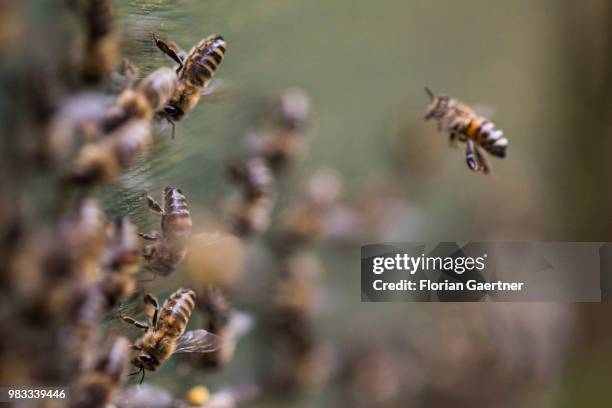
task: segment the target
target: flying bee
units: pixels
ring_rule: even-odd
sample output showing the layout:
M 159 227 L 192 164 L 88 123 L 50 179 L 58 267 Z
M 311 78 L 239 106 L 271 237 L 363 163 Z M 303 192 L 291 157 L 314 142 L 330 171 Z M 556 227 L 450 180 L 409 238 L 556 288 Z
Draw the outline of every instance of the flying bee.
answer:
M 181 190 L 169 186 L 164 189 L 163 202 L 163 206 L 158 204 L 151 196 L 147 195 L 145 197 L 149 208 L 156 213 L 161 216 L 161 233 L 155 232 L 148 234 L 140 234 L 140 236 L 147 240 L 157 241 L 155 243 L 147 246 L 144 250 L 144 256 L 147 262 L 147 267 L 155 273 L 159 273 L 163 276 L 170 274 L 174 269 L 185 257 L 187 252 L 186 245 L 191 233 L 192 221 L 188 208 L 186 199 Z
M 85 48 L 82 57 L 81 67 L 83 79 L 89 82 L 98 82 L 113 71 L 119 59 L 119 40 L 117 31 L 115 25 L 114 13 L 111 0 L 70 0 L 71 5 L 84 21 L 86 28 Z
M 290 88 L 282 94 L 271 111 L 269 127 L 253 134 L 246 139 L 251 155 L 264 157 L 272 170 L 276 175 L 304 151 L 306 146 L 305 132 L 311 120 L 310 102 L 306 92 L 298 88 Z
M 170 358 L 174 353 L 203 353 L 215 351 L 218 347 L 218 337 L 203 329 L 193 330 L 185 332 L 189 319 L 195 305 L 196 295 L 192 289 L 179 289 L 168 298 L 160 309 L 156 298 L 149 294 L 145 295 L 145 304 L 153 308 L 153 314 L 148 322 L 142 322 L 126 316 L 121 316 L 124 321 L 144 330 L 144 334 L 131 346 L 137 352 L 131 363 L 140 370 L 133 374 L 142 373 L 141 383 L 144 378 L 145 370 L 154 371 Z
M 127 217 L 123 217 L 116 220 L 112 226 L 107 242 L 107 249 L 102 262 L 105 272 L 101 285 L 102 290 L 106 297 L 108 305 L 112 307 L 117 304 L 120 299 L 130 294 L 134 291 L 135 281 L 132 275 L 138 271 L 141 256 L 136 227 L 131 223 Z
M 270 215 L 275 204 L 274 183 L 274 178 L 268 165 L 264 159 L 259 157 L 255 157 L 242 162 L 232 163 L 228 166 L 228 171 L 231 179 L 242 187 L 242 197 L 234 216 L 233 229 L 236 234 L 241 237 L 245 237 L 250 236 L 255 233 L 260 233 L 266 230 L 270 223 Z
M 494 124 L 483 117 L 476 114 L 471 108 L 460 102 L 447 96 L 435 96 L 429 88 L 425 89 L 431 101 L 425 116 L 425 120 L 432 118 L 437 119 L 439 131 L 448 131 L 450 135 L 450 142 L 453 147 L 457 140 L 466 143 L 466 161 L 469 168 L 473 171 L 482 171 L 486 174 L 490 173 L 491 167 L 485 156 L 481 151 L 481 147 L 491 155 L 501 158 L 506 156 L 508 141 L 501 130 L 497 129 Z
M 130 352 L 130 343 L 125 337 L 119 337 L 114 340 L 108 353 L 99 360 L 91 371 L 85 374 L 77 386 L 75 396 L 70 405 L 71 408 L 82 408 L 86 407 L 99 408 L 105 407 L 112 402 L 119 387 L 122 375 L 129 362 Z
M 204 39 L 187 53 L 181 49 L 173 42 L 160 39 L 153 34 L 153 39 L 159 49 L 179 64 L 176 70 L 176 74 L 178 78 L 178 87 L 170 101 L 159 111 L 160 115 L 169 121 L 173 127 L 172 135 L 174 139 L 174 122 L 179 121 L 196 106 L 202 95 L 206 95 L 209 91 L 207 88 L 218 67 L 225 55 L 227 44 L 221 35 L 215 34 Z
M 203 355 L 201 360 L 204 366 L 216 368 L 227 364 L 233 356 L 237 345 L 237 341 L 249 331 L 250 331 L 253 325 L 253 320 L 251 316 L 245 313 L 232 310 L 220 288 L 207 286 L 205 289 L 203 299 L 198 306 L 208 318 L 208 324 L 207 329 L 216 335 L 220 337 L 219 348 L 214 352 L 208 353 Z

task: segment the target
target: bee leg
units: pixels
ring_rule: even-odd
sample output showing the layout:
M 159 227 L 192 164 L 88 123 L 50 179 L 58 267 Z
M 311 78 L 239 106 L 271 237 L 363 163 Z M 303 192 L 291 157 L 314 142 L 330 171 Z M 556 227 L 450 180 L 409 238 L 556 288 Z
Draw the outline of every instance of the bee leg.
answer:
M 120 315 L 121 319 L 126 322 L 126 323 L 131 324 L 141 329 L 148 330 L 149 326 L 145 323 L 140 321 L 138 321 L 128 316 Z
M 491 166 L 488 160 L 479 147 L 476 147 L 475 150 L 477 159 L 481 168 L 482 168 L 484 174 L 490 174 L 491 170 Z
M 451 148 L 456 148 L 457 146 L 457 135 L 455 132 L 451 132 L 449 136 L 449 144 Z
M 149 293 L 147 294 L 146 294 L 144 298 L 145 304 L 153 306 L 154 310 L 153 316 L 151 322 L 151 326 L 156 328 L 158 319 L 159 304 L 157 300 L 154 296 Z
M 148 194 L 145 193 L 145 199 L 147 203 L 148 208 L 154 212 L 159 215 L 164 215 L 164 211 L 162 207 Z
M 138 233 L 139 236 L 145 240 L 154 241 L 159 239 L 159 235 L 158 232 L 154 232 L 150 233 Z
M 476 159 L 474 151 L 474 145 L 473 141 L 468 139 L 466 142 L 466 162 L 468 166 L 471 170 L 476 172 L 480 170 L 480 168 Z
M 166 120 L 170 123 L 170 124 L 172 128 L 171 138 L 174 140 L 175 138 L 175 125 L 174 121 L 173 121 L 169 119 Z
M 177 69 L 177 73 L 182 69 L 185 56 L 185 52 L 178 47 L 178 45 L 173 42 L 160 39 L 152 32 L 152 37 L 154 41 L 158 48 L 172 59 L 179 64 L 179 68 Z
M 146 371 L 145 371 L 143 367 L 142 372 L 142 376 L 140 380 L 139 384 L 142 384 L 144 380 Z

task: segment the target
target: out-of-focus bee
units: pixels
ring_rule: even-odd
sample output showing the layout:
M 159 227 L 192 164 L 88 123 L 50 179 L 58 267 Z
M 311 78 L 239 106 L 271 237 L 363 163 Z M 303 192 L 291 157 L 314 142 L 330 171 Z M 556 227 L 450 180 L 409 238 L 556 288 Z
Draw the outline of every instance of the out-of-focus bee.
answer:
M 84 21 L 86 29 L 85 48 L 82 57 L 82 75 L 84 80 L 91 82 L 98 82 L 113 71 L 119 59 L 119 47 L 118 34 L 116 30 L 115 23 L 114 14 L 111 0 L 70 0 L 71 5 Z
M 76 211 L 68 213 L 62 217 L 57 227 L 56 236 L 44 262 L 47 278 L 57 279 L 63 277 L 71 279 L 78 277 L 79 283 L 87 284 L 95 282 L 99 277 L 99 260 L 105 246 L 105 237 L 106 217 L 97 201 L 93 199 L 85 199 Z
M 73 165 L 66 176 L 65 181 L 70 184 L 89 185 L 112 182 L 141 154 L 148 150 L 153 142 L 150 122 L 141 120 L 134 120 L 125 124 L 110 136 L 99 142 L 87 144 L 82 148 Z
M 161 233 L 156 231 L 148 234 L 139 234 L 145 239 L 157 242 L 144 248 L 144 255 L 148 269 L 163 276 L 170 274 L 179 263 L 185 258 L 187 251 L 187 242 L 191 234 L 192 220 L 188 208 L 186 199 L 181 190 L 170 186 L 164 188 L 163 206 L 158 204 L 150 195 L 145 196 L 149 208 L 161 217 Z
M 118 96 L 116 102 L 108 111 L 101 125 L 101 132 L 106 133 L 111 132 L 119 127 L 127 121 L 133 119 L 138 119 L 150 121 L 154 116 L 156 112 L 164 107 L 173 96 L 177 88 L 178 83 L 176 75 L 172 69 L 165 67 L 160 67 L 145 78 L 135 87 L 128 87 Z
M 145 295 L 145 304 L 153 308 L 153 314 L 148 322 L 142 322 L 126 316 L 122 316 L 123 320 L 143 330 L 144 334 L 139 339 L 135 341 L 131 348 L 137 352 L 131 363 L 139 369 L 138 373 L 142 372 L 142 380 L 145 374 L 145 370 L 154 371 L 170 358 L 174 353 L 202 353 L 211 352 L 217 349 L 219 340 L 216 336 L 203 329 L 193 330 L 185 332 L 189 319 L 195 305 L 196 293 L 190 289 L 179 289 L 168 298 L 160 309 L 157 300 L 150 294 Z
M 316 257 L 307 251 L 293 254 L 283 262 L 282 276 L 278 282 L 274 299 L 273 320 L 275 332 L 274 338 L 279 349 L 284 351 L 279 353 L 275 379 L 277 386 L 287 390 L 302 390 L 319 386 L 328 377 L 330 366 L 329 352 L 319 343 L 312 323 L 313 311 L 319 304 L 319 281 L 322 270 L 320 263 Z
M 233 356 L 239 338 L 246 334 L 253 327 L 253 320 L 251 316 L 242 312 L 233 311 L 230 307 L 221 289 L 217 287 L 207 287 L 203 292 L 202 300 L 198 305 L 208 319 L 208 323 L 207 327 L 208 331 L 216 335 L 220 338 L 219 347 L 216 351 L 202 355 L 201 360 L 204 366 L 216 368 L 227 364 Z
M 255 157 L 242 162 L 234 163 L 230 164 L 228 170 L 231 179 L 242 187 L 242 196 L 234 215 L 234 220 L 232 223 L 232 229 L 234 233 L 240 237 L 249 237 L 256 233 L 262 233 L 267 229 L 270 223 L 270 215 L 275 203 L 274 182 L 274 178 L 265 160 L 259 157 Z
M 104 273 L 101 283 L 101 288 L 106 297 L 108 305 L 112 307 L 117 304 L 119 300 L 132 293 L 135 286 L 135 281 L 132 275 L 137 272 L 139 267 L 141 254 L 136 227 L 125 217 L 116 220 L 112 226 L 110 232 L 107 242 L 107 249 L 102 262 Z
M 113 180 L 126 168 L 131 164 L 138 155 L 148 150 L 153 141 L 151 120 L 156 110 L 165 104 L 172 95 L 176 87 L 176 79 L 174 73 L 168 68 L 160 68 L 149 75 L 134 89 L 130 88 L 124 91 L 102 119 L 99 129 L 93 126 L 93 137 L 102 138 L 98 132 L 105 136 L 102 140 L 86 144 L 81 150 L 66 178 L 68 182 L 76 184 L 88 184 L 109 182 Z
M 292 88 L 287 90 L 282 94 L 272 112 L 270 127 L 250 136 L 247 142 L 251 155 L 263 157 L 271 168 L 276 175 L 286 167 L 288 163 L 296 159 L 305 150 L 305 141 L 304 134 L 311 120 L 310 105 L 309 98 L 303 90 L 298 88 Z
M 460 102 L 447 96 L 436 96 L 427 88 L 425 89 L 431 100 L 425 116 L 426 120 L 433 118 L 437 120 L 439 131 L 448 131 L 450 135 L 450 143 L 454 146 L 457 140 L 466 143 L 466 161 L 469 168 L 473 171 L 482 171 L 486 174 L 490 173 L 491 167 L 486 158 L 481 151 L 481 147 L 491 155 L 502 158 L 506 156 L 508 141 L 501 130 L 497 129 L 494 124 L 483 117 L 476 114 L 471 108 Z
M 338 198 L 342 190 L 342 183 L 339 175 L 334 169 L 324 168 L 317 171 L 308 181 L 301 198 L 285 212 L 282 218 L 283 229 L 280 233 L 279 244 L 283 247 L 300 246 L 316 240 L 323 235 L 328 222 L 327 216 L 330 211 L 337 203 Z
M 114 340 L 108 353 L 100 359 L 92 370 L 84 375 L 81 381 L 77 384 L 75 395 L 72 399 L 70 407 L 75 408 L 102 408 L 107 406 L 113 401 L 118 389 L 122 375 L 126 368 L 129 362 L 130 352 L 130 343 L 125 337 L 119 337 Z
M 171 100 L 160 111 L 160 115 L 168 120 L 173 126 L 172 136 L 174 137 L 174 122 L 179 121 L 197 105 L 203 93 L 205 94 L 210 81 L 225 56 L 227 44 L 221 35 L 215 34 L 204 39 L 187 53 L 181 49 L 173 42 L 160 39 L 153 34 L 154 41 L 159 49 L 179 64 L 176 73 L 179 82 L 178 87 Z

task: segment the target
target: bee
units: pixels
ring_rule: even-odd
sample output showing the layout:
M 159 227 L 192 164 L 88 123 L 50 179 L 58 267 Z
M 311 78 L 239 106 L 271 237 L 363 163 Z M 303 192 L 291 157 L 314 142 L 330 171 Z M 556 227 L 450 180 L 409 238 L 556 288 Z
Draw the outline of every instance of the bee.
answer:
M 267 229 L 270 223 L 270 215 L 275 204 L 274 183 L 274 178 L 269 167 L 264 159 L 259 157 L 255 157 L 242 162 L 229 163 L 228 168 L 228 172 L 231 179 L 242 187 L 242 194 L 241 201 L 234 215 L 233 230 L 235 234 L 241 237 L 247 237 L 257 233 L 262 233 Z
M 72 167 L 66 177 L 66 181 L 73 184 L 84 184 L 107 183 L 112 181 L 118 177 L 120 173 L 130 165 L 138 155 L 148 150 L 153 142 L 152 127 L 151 120 L 154 116 L 155 111 L 165 104 L 173 94 L 176 87 L 176 79 L 174 73 L 168 68 L 160 68 L 149 75 L 140 83 L 136 89 L 129 88 L 120 95 L 115 103 L 104 116 L 97 131 L 105 137 L 97 135 L 98 141 L 87 143 L 80 151 Z
M 196 294 L 192 289 L 179 289 L 167 298 L 160 310 L 157 299 L 150 294 L 145 295 L 145 304 L 153 308 L 153 313 L 148 322 L 141 322 L 127 316 L 121 316 L 124 321 L 135 326 L 140 329 L 144 330 L 144 334 L 131 345 L 136 354 L 132 360 L 132 364 L 139 369 L 135 374 L 142 373 L 142 381 L 145 375 L 145 370 L 154 371 L 170 358 L 174 353 L 203 353 L 215 351 L 218 347 L 218 337 L 203 329 L 193 330 L 185 332 L 190 316 L 195 306 Z
M 178 87 L 170 101 L 160 111 L 160 115 L 169 121 L 172 126 L 172 135 L 174 139 L 174 122 L 179 121 L 196 106 L 203 94 L 207 94 L 207 88 L 218 67 L 225 55 L 227 45 L 222 35 L 214 34 L 204 39 L 187 53 L 181 49 L 173 42 L 160 39 L 153 33 L 153 40 L 159 49 L 179 64 L 176 70 L 176 74 L 178 78 Z
M 86 28 L 85 48 L 82 57 L 82 75 L 84 80 L 88 82 L 98 82 L 113 71 L 119 60 L 119 39 L 115 24 L 114 13 L 111 0 L 71 0 L 72 6 L 84 21 Z
M 238 339 L 247 333 L 253 327 L 253 320 L 251 316 L 245 313 L 233 311 L 229 305 L 221 289 L 217 287 L 212 287 L 208 286 L 204 291 L 203 299 L 198 306 L 208 318 L 208 324 L 207 329 L 220 338 L 219 348 L 215 352 L 204 354 L 201 360 L 204 366 L 216 368 L 227 364 L 233 356 L 235 351 Z
M 172 69 L 165 67 L 161 67 L 150 74 L 141 81 L 136 87 L 128 86 L 117 98 L 116 102 L 108 111 L 101 125 L 101 129 L 102 133 L 109 133 L 116 129 L 130 119 L 139 119 L 148 121 L 152 120 L 156 112 L 163 108 L 166 104 L 173 96 L 177 88 L 178 83 L 176 75 Z M 134 74 L 127 74 L 130 76 Z
M 295 87 L 287 90 L 281 95 L 271 113 L 271 122 L 269 128 L 254 134 L 247 141 L 251 155 L 263 157 L 276 175 L 305 150 L 305 141 L 304 134 L 311 120 L 309 96 L 302 90 Z
M 133 120 L 125 124 L 111 135 L 98 142 L 86 144 L 79 153 L 64 179 L 67 184 L 87 185 L 109 183 L 115 180 L 124 169 L 128 168 L 137 157 L 149 149 L 153 142 L 151 126 L 150 122 L 141 120 Z
M 135 281 L 132 275 L 138 271 L 140 263 L 140 250 L 136 228 L 126 217 L 116 219 L 112 227 L 107 242 L 107 249 L 102 262 L 105 272 L 100 285 L 110 307 L 116 305 L 120 299 L 130 294 L 134 291 Z
M 490 173 L 491 167 L 488 161 L 480 149 L 481 147 L 494 157 L 505 158 L 508 142 L 502 131 L 496 128 L 494 124 L 483 117 L 478 115 L 469 107 L 462 103 L 447 96 L 435 96 L 429 88 L 425 89 L 431 101 L 425 116 L 425 120 L 432 118 L 437 119 L 439 131 L 448 131 L 450 135 L 450 142 L 453 147 L 458 140 L 466 143 L 466 162 L 471 171 L 482 171 L 486 174 Z
M 334 207 L 338 205 L 338 199 L 342 191 L 342 181 L 339 175 L 334 169 L 322 168 L 310 177 L 301 195 L 301 199 L 289 207 L 282 218 L 283 227 L 280 233 L 279 245 L 287 249 L 304 245 L 315 241 L 325 235 L 327 229 L 330 225 L 330 219 L 329 215 Z
M 163 206 L 159 205 L 148 193 L 145 197 L 148 207 L 157 214 L 161 216 L 161 234 L 157 232 L 146 234 L 139 234 L 142 238 L 156 242 L 145 247 L 144 256 L 147 262 L 147 267 L 154 272 L 166 276 L 172 272 L 176 266 L 185 258 L 187 251 L 187 241 L 191 235 L 192 220 L 188 208 L 186 199 L 181 190 L 170 186 L 164 188 L 163 199 Z
M 84 375 L 81 381 L 77 385 L 75 395 L 70 406 L 72 408 L 85 408 L 83 407 L 102 408 L 107 406 L 113 401 L 119 387 L 122 375 L 129 362 L 130 352 L 130 343 L 125 337 L 118 337 L 113 342 L 108 354 L 99 359 L 92 370 Z

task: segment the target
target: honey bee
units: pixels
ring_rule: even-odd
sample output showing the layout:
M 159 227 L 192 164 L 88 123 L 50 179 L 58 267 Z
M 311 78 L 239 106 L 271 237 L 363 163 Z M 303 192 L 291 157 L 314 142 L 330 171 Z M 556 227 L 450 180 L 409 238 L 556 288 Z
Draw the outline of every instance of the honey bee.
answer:
M 115 25 L 114 14 L 111 0 L 71 0 L 72 7 L 81 16 L 84 21 L 86 28 L 85 48 L 82 57 L 82 75 L 84 80 L 90 82 L 98 82 L 113 71 L 119 59 L 119 47 L 118 34 Z
M 284 214 L 281 221 L 283 225 L 278 242 L 281 247 L 288 249 L 305 245 L 322 237 L 326 233 L 326 229 L 329 225 L 329 215 L 331 211 L 338 203 L 338 199 L 342 191 L 342 182 L 340 176 L 335 170 L 328 168 L 322 168 L 310 177 L 301 195 L 301 200 L 290 206 Z
M 130 343 L 125 337 L 119 337 L 114 340 L 108 353 L 99 360 L 91 371 L 85 374 L 81 381 L 77 385 L 75 395 L 71 402 L 70 408 L 102 408 L 107 406 L 113 401 L 119 387 L 122 375 L 129 362 L 130 350 Z
M 249 149 L 252 155 L 263 157 L 276 175 L 305 150 L 305 141 L 304 134 L 310 122 L 310 102 L 308 96 L 302 89 L 292 88 L 285 91 L 278 100 L 271 114 L 271 123 L 269 128 L 254 134 L 247 140 Z
M 431 101 L 425 116 L 425 120 L 432 118 L 437 119 L 439 131 L 448 131 L 450 135 L 450 142 L 453 147 L 458 140 L 466 143 L 466 161 L 469 168 L 474 172 L 482 171 L 486 174 L 490 173 L 491 167 L 488 161 L 480 149 L 481 147 L 491 155 L 501 158 L 506 156 L 508 141 L 501 130 L 497 129 L 494 124 L 483 117 L 478 115 L 469 107 L 462 103 L 447 96 L 435 96 L 429 88 L 425 89 Z
M 209 353 L 203 355 L 201 360 L 204 366 L 216 368 L 227 364 L 233 356 L 235 351 L 238 339 L 247 333 L 253 327 L 253 320 L 251 316 L 245 313 L 233 311 L 229 305 L 221 289 L 217 287 L 212 287 L 208 286 L 204 291 L 203 299 L 198 306 L 208 318 L 208 323 L 207 330 L 220 337 L 219 347 L 216 351 Z
M 215 34 L 204 39 L 187 53 L 181 49 L 173 42 L 160 39 L 153 33 L 153 39 L 159 49 L 179 64 L 176 70 L 176 74 L 178 78 L 178 87 L 172 98 L 160 111 L 160 115 L 169 121 L 172 126 L 172 135 L 174 139 L 174 122 L 179 121 L 196 106 L 202 95 L 208 92 L 207 88 L 218 67 L 225 55 L 227 44 L 221 35 Z
M 176 87 L 176 79 L 174 73 L 168 68 L 160 68 L 149 75 L 134 89 L 129 88 L 122 93 L 114 105 L 110 108 L 101 122 L 99 131 L 104 136 L 101 140 L 86 144 L 80 151 L 72 167 L 66 177 L 66 181 L 73 184 L 83 184 L 106 183 L 113 181 L 125 169 L 131 164 L 138 155 L 148 150 L 153 142 L 152 127 L 151 121 L 156 110 L 165 104 L 172 95 Z
M 86 144 L 79 153 L 64 179 L 68 184 L 87 185 L 109 183 L 113 181 L 141 154 L 148 150 L 153 142 L 151 125 L 148 121 L 134 120 L 127 123 L 111 135 L 99 142 Z
M 147 240 L 157 241 L 155 243 L 147 246 L 144 250 L 144 256 L 147 262 L 147 267 L 154 272 L 166 276 L 171 273 L 174 269 L 185 257 L 187 252 L 186 245 L 191 233 L 192 221 L 188 208 L 186 199 L 181 190 L 169 186 L 164 189 L 163 202 L 163 206 L 159 205 L 151 196 L 147 195 L 145 197 L 149 208 L 157 214 L 161 216 L 161 234 L 157 232 L 146 234 L 138 234 L 142 237 Z
M 157 299 L 149 294 L 145 295 L 145 304 L 153 308 L 153 314 L 148 322 L 141 322 L 127 316 L 121 316 L 124 321 L 135 326 L 140 329 L 144 330 L 144 334 L 131 346 L 137 352 L 132 360 L 132 364 L 139 369 L 135 374 L 142 373 L 141 383 L 144 378 L 145 370 L 154 371 L 170 358 L 174 353 L 203 353 L 215 351 L 218 347 L 218 337 L 203 329 L 193 330 L 185 332 L 189 319 L 195 305 L 196 293 L 190 289 L 179 289 L 167 298 L 160 310 Z
M 269 167 L 264 159 L 259 157 L 255 157 L 241 162 L 230 163 L 228 167 L 228 172 L 231 179 L 242 187 L 242 194 L 241 201 L 235 211 L 233 225 L 233 232 L 240 237 L 248 237 L 256 233 L 262 233 L 267 229 L 270 223 L 270 215 L 275 204 L 274 183 L 274 178 Z
M 107 242 L 107 249 L 102 262 L 105 272 L 100 285 L 110 307 L 116 305 L 120 299 L 130 294 L 134 291 L 135 281 L 132 275 L 138 271 L 140 263 L 140 250 L 136 228 L 125 216 L 116 220 L 112 226 Z
M 154 116 L 156 112 L 163 108 L 172 97 L 177 89 L 177 78 L 175 73 L 169 68 L 165 67 L 161 67 L 150 74 L 139 83 L 137 87 L 128 86 L 117 98 L 116 102 L 108 111 L 101 125 L 101 131 L 104 133 L 109 133 L 116 129 L 130 119 L 138 119 L 150 121 Z M 127 74 L 129 77 L 134 74 Z M 126 68 L 130 70 L 133 68 Z

